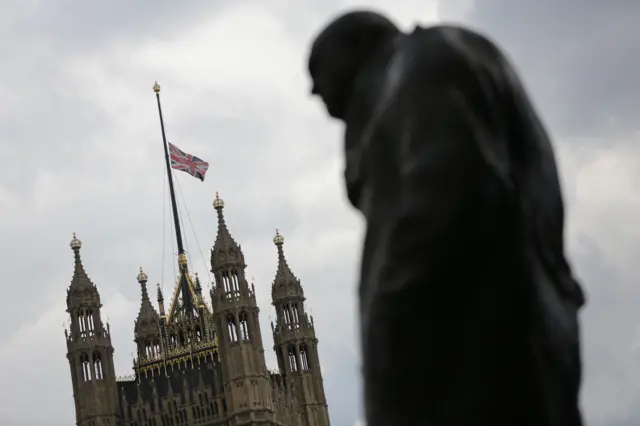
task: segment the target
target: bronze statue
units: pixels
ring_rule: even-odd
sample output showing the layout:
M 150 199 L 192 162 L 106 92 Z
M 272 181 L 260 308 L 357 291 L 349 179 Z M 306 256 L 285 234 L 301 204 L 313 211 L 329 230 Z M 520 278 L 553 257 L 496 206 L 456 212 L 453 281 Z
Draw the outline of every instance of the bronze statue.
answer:
M 352 12 L 335 19 L 314 41 L 309 61 L 314 93 L 323 100 L 330 115 L 346 123 L 345 145 L 346 163 L 345 179 L 349 200 L 367 220 L 359 293 L 366 419 L 368 426 L 412 425 L 457 426 L 479 424 L 498 426 L 580 426 L 579 392 L 581 376 L 578 312 L 585 300 L 580 286 L 574 279 L 564 253 L 563 226 L 563 201 L 551 142 L 512 66 L 496 45 L 478 33 L 455 26 L 418 27 L 405 35 L 387 18 L 371 12 Z

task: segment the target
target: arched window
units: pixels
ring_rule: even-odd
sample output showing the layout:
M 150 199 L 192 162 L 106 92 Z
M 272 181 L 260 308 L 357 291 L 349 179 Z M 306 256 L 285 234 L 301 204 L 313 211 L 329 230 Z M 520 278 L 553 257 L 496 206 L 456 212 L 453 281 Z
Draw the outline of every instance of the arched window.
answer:
M 298 327 L 300 323 L 299 315 L 299 311 L 297 303 L 293 303 L 295 304 L 292 304 L 292 311 L 293 323 L 294 323 L 296 327 Z
M 283 318 L 284 322 L 286 325 L 290 325 L 292 322 L 291 314 L 289 304 L 284 304 L 282 308 L 283 310 Z
M 246 312 L 241 312 L 239 316 L 240 336 L 241 340 L 249 340 L 249 334 L 247 316 Z
M 304 343 L 300 345 L 300 356 L 302 367 L 301 365 L 302 369 L 303 370 L 305 371 L 310 369 L 308 357 L 308 349 L 307 345 Z
M 288 355 L 290 371 L 294 372 L 299 370 L 298 365 L 296 353 L 295 346 L 291 345 L 288 348 Z
M 92 309 L 79 309 L 76 314 L 76 316 L 79 328 L 81 334 L 87 336 L 93 336 L 95 333 L 94 315 Z
M 231 285 L 234 296 L 239 296 L 239 292 L 240 292 L 238 275 L 237 270 L 233 269 L 231 273 Z
M 231 284 L 228 273 L 227 271 L 223 271 L 221 275 L 222 275 L 222 281 L 223 285 L 224 293 L 227 294 L 231 292 Z
M 85 317 L 84 312 L 81 308 L 77 313 L 77 318 L 79 329 L 81 334 L 85 334 L 87 329 L 85 321 Z
M 276 351 L 276 355 L 279 369 L 284 370 L 285 368 L 285 362 L 284 355 L 282 349 L 278 348 L 280 349 Z
M 235 342 L 238 341 L 237 324 L 236 326 L 235 317 L 231 314 L 230 313 L 227 317 L 227 321 L 229 336 L 231 342 Z
M 90 360 L 88 354 L 84 353 L 83 352 L 80 356 L 80 363 L 82 371 L 82 377 L 84 381 L 90 381 L 91 379 L 91 369 Z
M 92 357 L 93 367 L 94 376 L 96 380 L 102 380 L 103 378 L 103 368 L 102 363 L 101 356 L 99 352 L 94 352 Z
M 95 329 L 94 324 L 94 317 L 93 312 L 91 309 L 87 309 L 85 315 L 85 316 L 87 323 L 87 330 L 89 335 L 93 337 Z

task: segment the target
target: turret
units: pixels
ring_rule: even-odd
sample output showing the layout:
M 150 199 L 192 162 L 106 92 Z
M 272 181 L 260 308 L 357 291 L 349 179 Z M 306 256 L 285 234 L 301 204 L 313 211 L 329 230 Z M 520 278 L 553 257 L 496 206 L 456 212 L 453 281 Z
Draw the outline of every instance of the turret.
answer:
M 70 246 L 73 251 L 75 261 L 73 278 L 67 292 L 67 311 L 70 316 L 70 330 L 65 332 L 67 340 L 67 356 L 70 366 L 76 413 L 76 422 L 78 426 L 87 426 L 95 424 L 96 418 L 101 419 L 101 425 L 114 426 L 119 424 L 119 404 L 113 360 L 113 348 L 109 328 L 104 326 L 101 317 L 101 302 L 98 290 L 86 274 L 80 256 L 81 242 L 74 234 Z
M 318 353 L 318 343 L 312 318 L 305 311 L 305 300 L 304 291 L 300 281 L 293 273 L 286 260 L 283 248 L 284 238 L 277 230 L 273 241 L 277 248 L 278 260 L 277 272 L 272 287 L 272 303 L 276 310 L 276 323 L 272 325 L 274 347 L 281 372 L 286 378 L 294 383 L 296 395 L 303 419 L 303 426 L 330 426 L 329 417 Z
M 149 298 L 147 287 L 148 275 L 143 271 L 141 267 L 137 279 L 141 289 L 141 306 L 135 323 L 134 340 L 136 344 L 138 355 L 138 365 L 157 360 L 162 356 L 160 319 Z
M 227 227 L 223 213 L 224 203 L 217 193 L 213 205 L 218 215 L 218 232 L 211 254 L 211 270 L 216 281 L 211 293 L 214 319 L 218 335 L 220 361 L 222 366 L 228 416 L 238 422 L 245 416 L 250 416 L 254 421 L 262 423 L 273 419 L 274 410 L 268 371 L 266 367 L 259 321 L 259 312 L 254 291 L 247 281 L 245 275 L 245 260 L 240 246 L 232 237 Z

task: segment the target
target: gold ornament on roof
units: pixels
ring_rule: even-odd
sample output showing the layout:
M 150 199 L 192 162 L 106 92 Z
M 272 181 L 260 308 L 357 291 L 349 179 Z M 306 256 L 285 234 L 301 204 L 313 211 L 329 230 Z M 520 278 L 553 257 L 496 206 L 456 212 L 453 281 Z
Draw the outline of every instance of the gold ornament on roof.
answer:
M 140 269 L 138 276 L 137 274 L 137 279 L 139 283 L 147 282 L 148 278 L 148 276 L 143 270 L 141 266 Z
M 216 196 L 213 202 L 213 206 L 215 209 L 222 208 L 225 206 L 224 202 L 219 196 L 219 192 L 216 191 Z
M 80 240 L 76 238 L 76 234 L 77 233 L 73 232 L 73 236 L 71 241 L 70 243 L 70 247 L 75 250 L 78 249 L 80 249 L 82 244 Z
M 284 243 L 284 237 L 280 234 L 278 229 L 276 229 L 276 234 L 274 238 L 273 239 L 274 244 L 279 245 Z

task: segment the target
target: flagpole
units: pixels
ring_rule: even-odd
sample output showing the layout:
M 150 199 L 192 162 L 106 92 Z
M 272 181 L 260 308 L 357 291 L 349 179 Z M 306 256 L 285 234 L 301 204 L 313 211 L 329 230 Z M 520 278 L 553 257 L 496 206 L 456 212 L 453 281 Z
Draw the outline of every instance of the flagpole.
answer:
M 180 268 L 180 283 L 182 295 L 183 305 L 186 315 L 191 317 L 193 312 L 193 306 L 186 278 L 187 268 L 187 261 L 183 246 L 182 237 L 174 188 L 169 155 L 160 100 L 160 87 L 156 81 L 153 87 L 156 96 L 159 115 L 165 155 L 165 160 L 167 172 L 173 215 L 178 251 L 178 261 Z

